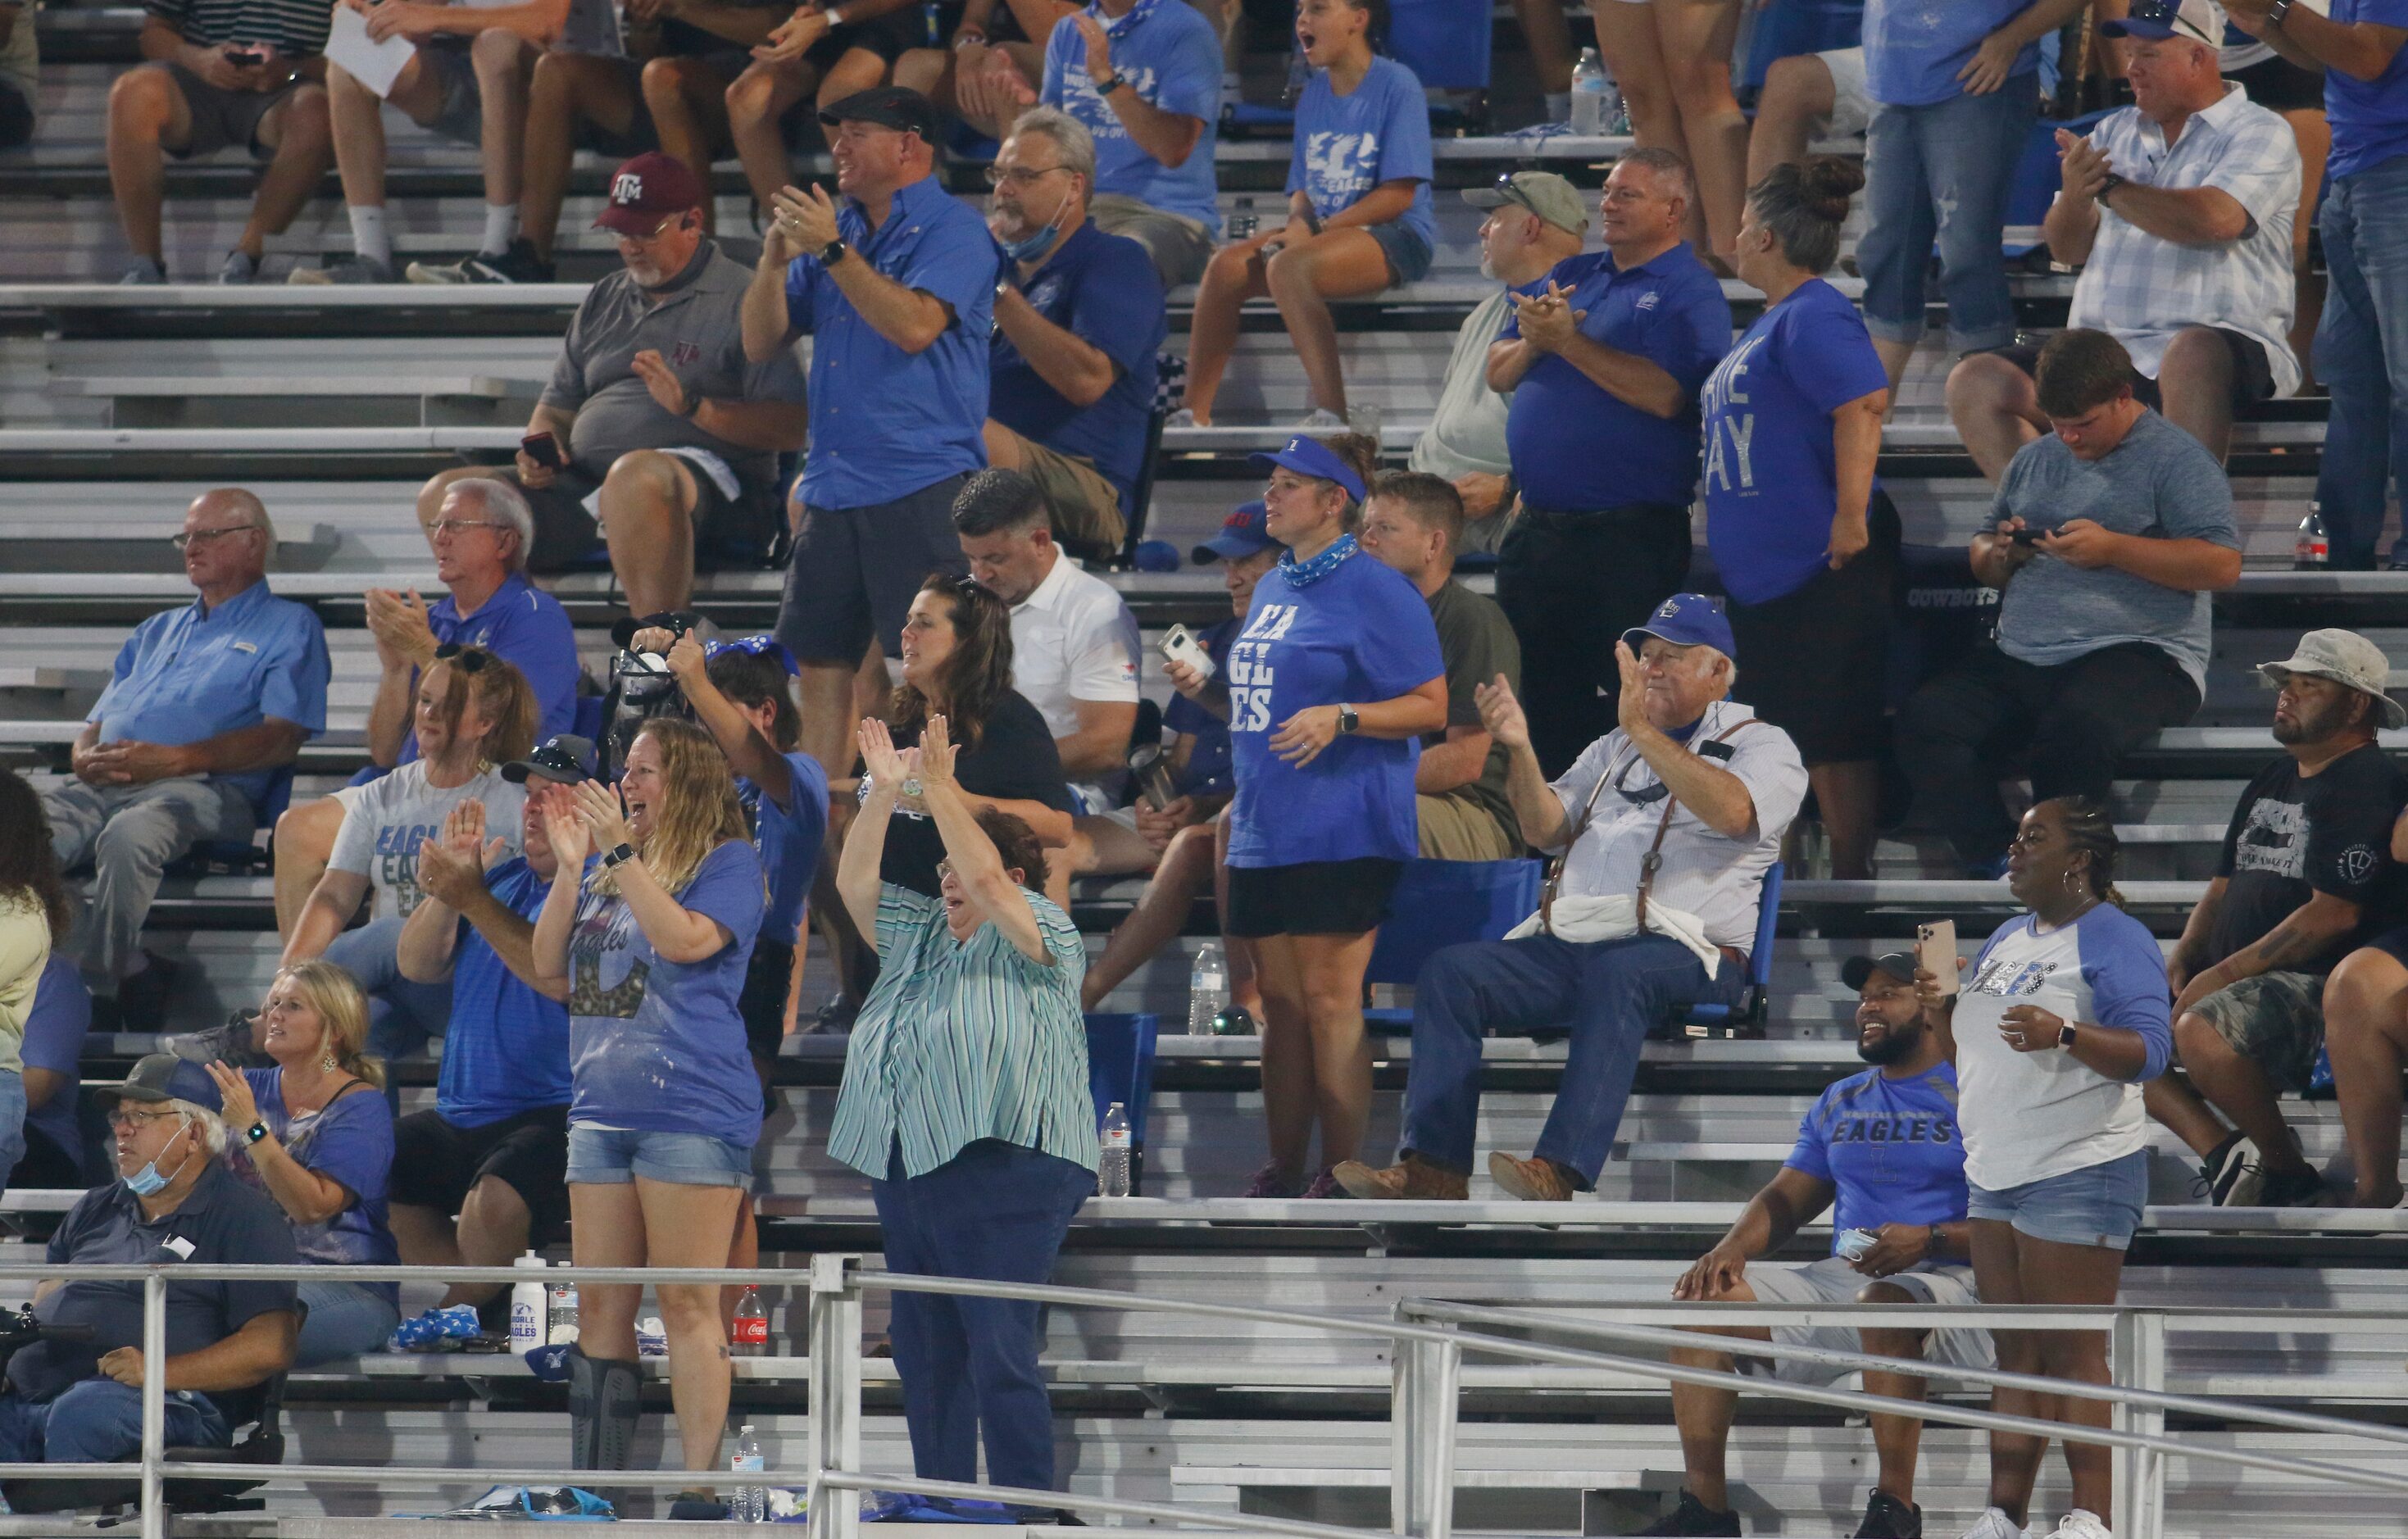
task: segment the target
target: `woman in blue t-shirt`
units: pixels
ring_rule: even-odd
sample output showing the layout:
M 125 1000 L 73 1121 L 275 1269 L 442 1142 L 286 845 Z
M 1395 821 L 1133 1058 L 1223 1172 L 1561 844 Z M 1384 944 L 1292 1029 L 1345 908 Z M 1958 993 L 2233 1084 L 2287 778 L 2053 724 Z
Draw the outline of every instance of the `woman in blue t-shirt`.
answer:
M 569 1007 L 572 1098 L 566 1171 L 576 1265 L 710 1267 L 725 1265 L 763 1112 L 738 1003 L 765 906 L 765 879 L 725 756 L 699 726 L 668 718 L 649 722 L 632 743 L 619 787 L 588 780 L 571 788 L 573 812 L 549 812 L 545 830 L 559 866 L 533 933 L 534 985 Z M 635 1326 L 639 1286 L 590 1284 L 580 1289 L 580 1343 L 568 1356 L 574 1466 L 622 1469 L 633 1449 L 638 1383 Z M 687 1469 L 718 1468 L 731 1376 L 716 1285 L 662 1283 L 656 1289 L 666 1327 L 672 1391 Z M 679 1496 L 672 1518 L 725 1517 L 718 1498 L 700 1489 Z
M 1884 680 L 1899 538 L 1899 516 L 1874 477 L 1887 396 L 1885 373 L 1856 308 L 1819 276 L 1835 261 L 1851 198 L 1865 178 L 1854 163 L 1827 156 L 1778 166 L 1749 191 L 1736 246 L 1739 276 L 1767 296 L 1765 310 L 1711 375 L 1703 392 L 1707 537 L 1728 598 L 1727 616 L 1744 667 L 1732 693 L 1797 741 L 1830 843 L 1833 877 L 1870 877 L 1885 721 Z
M 1266 294 L 1275 301 L 1309 381 L 1315 410 L 1303 425 L 1308 430 L 1340 429 L 1346 421 L 1345 388 L 1329 299 L 1366 296 L 1421 278 L 1430 266 L 1434 245 L 1430 187 L 1433 172 L 1426 98 L 1412 69 L 1372 50 L 1376 0 L 1300 0 L 1295 27 L 1299 47 L 1315 72 L 1296 107 L 1285 224 L 1223 247 L 1209 263 L 1195 303 L 1184 403 L 1172 426 L 1210 426 L 1218 390 L 1238 339 L 1241 306 Z
M 219 1062 L 205 1065 L 219 1090 L 236 1175 L 269 1194 L 292 1222 L 297 1253 L 305 1262 L 334 1265 L 394 1265 L 399 1257 L 387 1225 L 387 1188 L 394 1149 L 393 1111 L 382 1093 L 383 1067 L 364 1053 L 368 1029 L 368 1003 L 350 974 L 335 963 L 312 960 L 279 972 L 254 1026 L 254 1046 L 275 1061 L 275 1067 L 239 1071 Z M 396 1284 L 303 1281 L 298 1293 L 305 1310 L 294 1366 L 306 1367 L 379 1350 L 399 1323 Z
M 1360 1007 L 1365 966 L 1402 866 L 1419 852 L 1414 777 L 1420 734 L 1442 730 L 1447 704 L 1442 662 L 1427 603 L 1407 578 L 1358 551 L 1354 534 L 1373 446 L 1362 437 L 1339 440 L 1354 463 L 1325 443 L 1297 436 L 1280 453 L 1254 457 L 1272 470 L 1265 492 L 1267 532 L 1289 550 L 1255 588 L 1245 626 L 1211 686 L 1182 668 L 1172 674 L 1183 694 L 1216 686 L 1226 698 L 1237 791 L 1227 816 L 1229 893 L 1224 919 L 1230 934 L 1252 941 L 1263 1006 L 1264 1089 L 1270 1156 L 1248 1190 L 1252 1196 L 1340 1195 L 1329 1168 L 1358 1156 L 1369 1111 L 1372 1074 Z M 1308 1166 L 1316 1124 L 1321 1133 L 1318 1163 Z

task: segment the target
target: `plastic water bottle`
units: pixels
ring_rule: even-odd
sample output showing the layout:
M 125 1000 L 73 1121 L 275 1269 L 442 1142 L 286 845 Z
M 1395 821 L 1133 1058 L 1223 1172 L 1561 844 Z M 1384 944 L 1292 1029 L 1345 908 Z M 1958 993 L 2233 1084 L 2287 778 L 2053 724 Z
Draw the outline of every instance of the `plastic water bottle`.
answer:
M 756 1287 L 748 1285 L 739 1299 L 733 1318 L 731 1353 L 737 1357 L 759 1357 L 767 1355 L 768 1319 Z
M 762 1476 L 766 1471 L 766 1460 L 752 1424 L 743 1424 L 731 1463 L 731 1473 L 742 1475 Z M 737 1487 L 731 1504 L 734 1520 L 741 1522 L 757 1523 L 766 1521 L 768 1516 L 766 1485 L 757 1483 Z
M 542 1279 L 529 1279 L 516 1283 L 512 1288 L 509 1318 L 509 1346 L 512 1352 L 521 1353 L 544 1346 L 546 1342 L 547 1289 Z M 538 1252 L 531 1249 L 512 1262 L 515 1269 L 544 1270 L 548 1264 Z
M 1228 974 L 1218 942 L 1208 941 L 1198 949 L 1191 976 L 1191 997 L 1186 1031 L 1191 1035 L 1212 1035 L 1214 1019 L 1229 1003 Z
M 1131 1194 L 1132 1133 L 1123 1103 L 1113 1102 L 1109 1108 L 1100 1132 L 1101 1151 L 1098 1173 L 1098 1193 L 1107 1197 L 1124 1197 Z
M 2320 502 L 2312 501 L 2307 513 L 2298 527 L 2295 548 L 2295 568 L 2300 570 L 2324 570 L 2329 568 L 2330 557 L 2328 527 L 2322 515 Z
M 557 1346 L 574 1344 L 579 1340 L 580 1332 L 578 1290 L 572 1282 L 554 1282 L 550 1291 L 546 1335 L 548 1344 Z
M 1570 121 L 1574 135 L 1583 136 L 1598 135 L 1611 132 L 1618 105 L 1618 91 L 1596 48 L 1584 48 L 1572 73 Z

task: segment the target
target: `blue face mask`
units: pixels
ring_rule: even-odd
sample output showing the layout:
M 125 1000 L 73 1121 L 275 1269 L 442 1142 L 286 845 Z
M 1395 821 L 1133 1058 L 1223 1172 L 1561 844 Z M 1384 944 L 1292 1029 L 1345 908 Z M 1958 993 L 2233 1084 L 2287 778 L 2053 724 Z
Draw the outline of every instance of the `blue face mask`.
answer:
M 124 1184 L 135 1195 L 148 1197 L 165 1190 L 188 1162 L 192 1155 L 189 1150 L 184 1160 L 179 1162 L 173 1175 L 162 1175 L 155 1158 L 136 1173 L 120 1177 Z M 184 1122 L 182 1131 L 190 1132 L 190 1122 L 188 1118 Z
M 1063 216 L 1068 207 L 1068 196 L 1067 191 L 1051 221 L 1039 230 L 1016 242 L 997 242 L 1009 259 L 1016 264 L 1030 262 L 1042 255 L 1060 235 Z

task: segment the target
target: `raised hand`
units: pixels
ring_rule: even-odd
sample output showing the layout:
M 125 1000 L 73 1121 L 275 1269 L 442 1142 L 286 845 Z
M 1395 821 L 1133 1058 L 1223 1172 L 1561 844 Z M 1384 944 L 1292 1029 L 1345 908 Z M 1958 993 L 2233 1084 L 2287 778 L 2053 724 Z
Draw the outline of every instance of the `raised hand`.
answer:
M 1530 743 L 1528 724 L 1524 711 L 1505 676 L 1499 673 L 1492 682 L 1475 685 L 1475 702 L 1481 713 L 1484 727 L 1495 741 L 1512 750 L 1526 749 Z

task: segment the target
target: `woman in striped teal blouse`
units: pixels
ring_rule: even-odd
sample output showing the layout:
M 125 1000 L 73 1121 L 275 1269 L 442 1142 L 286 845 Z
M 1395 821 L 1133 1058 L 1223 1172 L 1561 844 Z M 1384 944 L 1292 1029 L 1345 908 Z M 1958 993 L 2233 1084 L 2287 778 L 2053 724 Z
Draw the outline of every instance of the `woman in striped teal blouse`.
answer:
M 863 934 L 875 934 L 881 976 L 856 1020 L 830 1137 L 830 1154 L 871 1177 L 889 1271 L 1027 1283 L 1045 1282 L 1072 1215 L 1094 1188 L 1097 1151 L 1080 997 L 1085 952 L 1069 916 L 1041 894 L 1042 852 L 1022 819 L 990 808 L 974 813 L 953 777 L 954 750 L 940 714 L 927 719 L 918 748 L 898 754 L 883 723 L 865 719 L 859 739 L 871 787 L 846 841 L 838 874 L 839 895 Z M 1038 1369 L 1039 1311 L 1033 1303 L 896 1292 L 890 1330 L 918 1476 L 973 1483 L 982 1427 L 990 1483 L 1039 1492 L 1054 1489 L 1050 1403 Z M 888 821 L 905 794 L 918 796 L 943 842 L 937 899 L 880 878 Z

